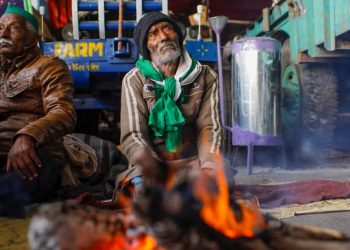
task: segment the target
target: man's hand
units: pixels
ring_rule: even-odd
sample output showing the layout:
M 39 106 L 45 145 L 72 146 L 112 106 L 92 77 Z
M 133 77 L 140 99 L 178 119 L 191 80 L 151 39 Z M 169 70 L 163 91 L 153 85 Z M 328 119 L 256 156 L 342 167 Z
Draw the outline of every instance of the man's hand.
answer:
M 13 170 L 17 172 L 25 179 L 33 180 L 34 178 L 38 176 L 37 167 L 41 167 L 41 162 L 35 150 L 35 147 L 33 142 L 33 138 L 27 135 L 19 135 L 16 139 L 8 154 L 6 168 L 7 172 Z
M 162 185 L 165 183 L 167 174 L 166 172 L 166 168 L 159 160 L 155 159 L 155 158 L 150 150 L 144 149 L 146 150 L 140 150 L 136 152 L 134 156 L 135 160 L 134 165 L 140 166 L 142 169 L 142 174 L 144 178 L 144 183 L 148 185 L 148 184 L 153 185 Z
M 202 175 L 203 174 L 208 176 L 215 177 L 216 175 L 216 171 L 214 169 L 210 168 L 201 168 Z
M 215 163 L 210 161 L 207 161 L 203 163 L 200 167 L 202 173 L 208 176 L 210 176 L 215 177 L 216 175 L 216 168 Z

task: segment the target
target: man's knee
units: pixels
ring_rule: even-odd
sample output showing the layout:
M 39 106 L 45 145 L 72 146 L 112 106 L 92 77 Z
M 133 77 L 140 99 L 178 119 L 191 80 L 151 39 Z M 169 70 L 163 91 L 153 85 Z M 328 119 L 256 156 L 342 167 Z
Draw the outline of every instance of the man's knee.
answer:
M 53 155 L 46 149 L 42 147 L 37 148 L 37 153 L 41 161 L 42 165 L 38 170 L 38 176 L 35 181 L 26 181 L 26 185 L 32 186 L 31 187 L 32 194 L 34 199 L 39 201 L 55 195 L 55 193 L 58 189 L 60 182 L 60 172 L 62 167 L 57 159 L 55 159 Z

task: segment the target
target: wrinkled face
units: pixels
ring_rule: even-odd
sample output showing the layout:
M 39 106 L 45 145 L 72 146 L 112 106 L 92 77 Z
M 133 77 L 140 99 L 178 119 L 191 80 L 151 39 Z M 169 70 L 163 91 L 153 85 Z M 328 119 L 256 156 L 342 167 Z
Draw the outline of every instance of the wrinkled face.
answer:
M 147 47 L 150 52 L 150 56 L 152 61 L 158 65 L 164 64 L 172 62 L 178 58 L 181 54 L 180 47 L 178 41 L 178 36 L 173 27 L 170 23 L 166 22 L 161 22 L 152 26 L 149 30 L 147 36 Z
M 7 59 L 12 59 L 23 53 L 24 46 L 28 44 L 29 33 L 27 29 L 26 23 L 24 18 L 18 15 L 14 14 L 4 14 L 0 19 L 0 54 L 4 55 Z

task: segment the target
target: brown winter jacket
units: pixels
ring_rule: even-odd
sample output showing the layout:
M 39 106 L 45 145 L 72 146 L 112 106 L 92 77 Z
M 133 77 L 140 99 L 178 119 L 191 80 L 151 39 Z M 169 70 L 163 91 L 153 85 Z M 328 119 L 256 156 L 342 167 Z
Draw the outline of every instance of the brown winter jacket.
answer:
M 138 68 L 134 68 L 124 77 L 122 90 L 121 111 L 121 143 L 123 151 L 131 165 L 138 165 L 140 162 L 149 161 L 151 156 L 178 165 L 186 165 L 193 166 L 194 159 L 199 167 L 204 168 L 215 168 L 214 160 L 215 154 L 219 149 L 221 144 L 221 127 L 219 119 L 219 115 L 218 82 L 216 73 L 209 66 L 203 65 L 202 70 L 198 77 L 192 83 L 182 86 L 185 94 L 185 102 L 179 105 L 185 119 L 185 124 L 183 128 L 182 145 L 179 151 L 175 153 L 168 152 L 162 138 L 154 138 L 151 131 L 148 127 L 148 121 L 150 109 L 155 102 L 154 84 L 151 80 L 144 77 Z M 145 149 L 149 154 L 144 154 Z
M 73 104 L 73 81 L 67 66 L 62 60 L 49 56 L 42 56 L 39 47 L 33 47 L 23 55 L 16 58 L 7 71 L 5 70 L 6 64 L 4 57 L 0 57 L 0 156 L 5 157 L 9 151 L 13 143 L 16 136 L 23 134 L 33 137 L 37 146 L 41 145 L 48 149 L 60 162 L 65 163 L 64 149 L 62 143 L 63 136 L 68 133 L 72 132 L 75 126 L 76 118 L 76 113 Z

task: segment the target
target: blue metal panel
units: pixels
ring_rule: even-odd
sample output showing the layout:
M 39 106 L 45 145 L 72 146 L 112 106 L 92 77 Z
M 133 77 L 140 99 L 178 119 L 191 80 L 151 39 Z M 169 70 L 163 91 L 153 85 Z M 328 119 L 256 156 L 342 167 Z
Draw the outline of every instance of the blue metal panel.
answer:
M 97 62 L 104 61 L 112 63 L 134 63 L 137 59 L 137 49 L 133 40 L 125 38 L 120 39 L 114 38 L 116 39 L 94 39 L 74 41 L 60 42 L 43 43 L 41 46 L 44 54 L 49 55 L 53 55 L 58 57 L 64 60 L 70 59 L 79 60 L 85 60 Z M 124 49 L 128 57 L 119 57 L 120 53 L 117 53 L 117 41 L 123 41 L 123 51 Z
M 75 88 L 80 89 L 90 89 L 90 80 L 91 74 L 106 74 L 125 73 L 129 71 L 133 68 L 138 57 L 137 49 L 133 40 L 125 38 L 120 39 L 116 38 L 114 39 L 96 39 L 75 41 L 46 43 L 42 44 L 42 49 L 44 54 L 57 56 L 66 62 L 70 70 L 74 80 Z M 123 41 L 123 51 L 118 51 L 116 50 L 118 41 Z
M 108 50 L 112 49 L 108 46 L 106 46 L 108 43 L 108 39 L 93 39 L 89 40 L 83 40 L 75 41 L 59 42 L 43 43 L 41 46 L 44 54 L 57 56 L 62 59 L 71 58 L 90 60 L 106 60 L 107 49 Z
M 216 43 L 212 42 L 200 41 L 186 41 L 185 47 L 198 61 L 205 62 L 217 62 L 217 52 Z
M 143 4 L 143 12 L 147 12 L 158 11 L 162 10 L 162 3 L 160 2 L 148 1 L 144 1 Z M 79 11 L 97 11 L 98 9 L 98 3 L 96 2 L 79 2 L 78 7 Z M 127 14 L 132 14 L 136 13 L 136 2 L 131 2 L 127 1 L 129 2 L 124 2 L 124 13 Z M 105 10 L 113 11 L 117 11 L 119 8 L 119 3 L 117 2 L 112 2 L 106 1 L 105 4 Z
M 95 64 L 98 65 L 98 70 L 95 71 L 95 73 L 114 73 L 118 72 L 125 73 L 131 70 L 135 65 L 134 63 L 130 63 L 128 64 L 124 63 L 118 64 L 113 64 L 109 62 L 99 62 Z
M 77 89 L 88 89 L 90 85 L 90 72 L 98 69 L 98 66 L 93 64 L 92 66 L 89 61 L 79 60 L 65 60 L 69 68 L 74 81 L 74 87 Z
M 113 100 L 110 98 L 97 97 L 85 96 L 76 96 L 74 99 L 74 105 L 77 110 L 113 110 L 117 108 L 118 106 L 117 100 Z
M 79 24 L 79 30 L 82 31 L 90 31 L 99 30 L 99 26 L 98 21 L 81 21 Z M 132 30 L 135 28 L 136 24 L 136 22 L 134 21 L 123 21 L 123 30 Z M 106 30 L 118 30 L 118 21 L 107 21 L 105 25 L 106 26 Z

